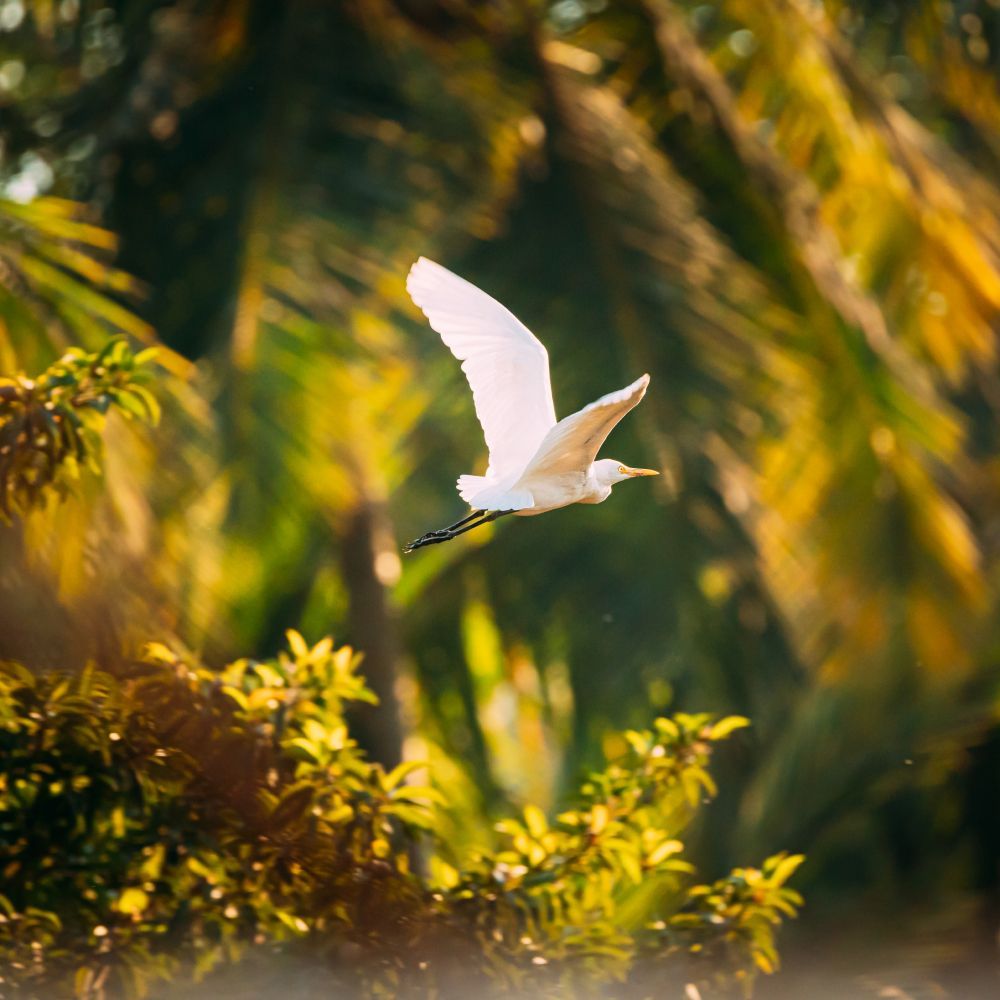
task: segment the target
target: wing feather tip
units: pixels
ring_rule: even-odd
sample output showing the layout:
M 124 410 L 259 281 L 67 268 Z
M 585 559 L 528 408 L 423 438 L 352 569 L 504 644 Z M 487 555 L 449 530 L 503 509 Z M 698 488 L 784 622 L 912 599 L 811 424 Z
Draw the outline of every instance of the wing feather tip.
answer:
M 622 394 L 625 398 L 629 398 L 635 395 L 639 395 L 640 399 L 644 396 L 650 382 L 650 377 L 649 373 L 644 373 L 623 391 Z
M 411 266 L 407 274 L 406 283 L 407 291 L 412 295 L 414 288 L 432 273 L 435 268 L 441 268 L 435 262 L 421 255 Z

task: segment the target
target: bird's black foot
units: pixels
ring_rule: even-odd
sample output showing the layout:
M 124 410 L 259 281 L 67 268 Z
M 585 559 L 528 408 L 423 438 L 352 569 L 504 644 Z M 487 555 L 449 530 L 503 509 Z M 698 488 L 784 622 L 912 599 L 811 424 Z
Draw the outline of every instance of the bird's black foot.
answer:
M 404 554 L 408 554 L 422 547 L 429 545 L 446 541 L 453 536 L 443 528 L 430 532 L 407 544 L 403 548 Z
M 491 522 L 512 511 L 491 511 L 479 510 L 473 512 L 465 518 L 446 528 L 434 530 L 426 533 L 403 547 L 404 554 L 408 554 L 420 548 L 430 545 L 442 543 L 452 539 L 480 525 Z

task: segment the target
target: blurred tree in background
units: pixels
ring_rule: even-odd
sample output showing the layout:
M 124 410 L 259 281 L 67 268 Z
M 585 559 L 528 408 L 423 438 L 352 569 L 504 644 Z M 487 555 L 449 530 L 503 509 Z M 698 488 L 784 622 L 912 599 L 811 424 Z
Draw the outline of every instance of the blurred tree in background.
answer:
M 709 871 L 781 848 L 808 851 L 809 929 L 846 912 L 895 913 L 905 955 L 934 939 L 944 981 L 961 991 L 970 955 L 994 956 L 1000 908 L 1000 731 L 997 727 L 998 389 L 995 338 L 1000 300 L 1000 10 L 991 2 L 561 0 L 544 2 L 154 0 L 4 0 L 0 5 L 0 357 L 5 371 L 42 369 L 72 343 L 98 348 L 110 331 L 165 344 L 165 419 L 156 434 L 109 422 L 107 491 L 86 489 L 41 520 L 32 514 L 0 536 L 0 653 L 40 667 L 78 663 L 116 637 L 174 634 L 216 663 L 272 651 L 289 625 L 356 644 L 381 706 L 354 719 L 361 742 L 386 764 L 424 754 L 446 771 L 468 847 L 485 844 L 490 818 L 527 799 L 549 806 L 617 745 L 616 729 L 643 726 L 662 708 L 750 715 L 755 734 L 717 764 L 724 795 L 701 817 L 692 845 Z M 460 512 L 449 483 L 484 457 L 459 368 L 407 301 L 402 280 L 419 253 L 437 258 L 508 304 L 549 346 L 559 413 L 650 370 L 648 402 L 612 442 L 615 455 L 664 470 L 656 492 L 500 528 L 495 546 L 487 529 L 400 563 L 397 543 Z

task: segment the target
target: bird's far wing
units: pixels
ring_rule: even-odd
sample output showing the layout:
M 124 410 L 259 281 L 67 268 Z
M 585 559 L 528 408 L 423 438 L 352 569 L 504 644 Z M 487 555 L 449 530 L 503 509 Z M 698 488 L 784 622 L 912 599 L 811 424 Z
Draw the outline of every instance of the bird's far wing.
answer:
M 421 258 L 412 266 L 407 279 L 407 291 L 452 353 L 460 360 L 472 390 L 476 412 L 489 450 L 489 466 L 485 477 L 494 482 L 520 474 L 556 421 L 549 377 L 548 355 L 544 346 L 509 310 L 475 286 L 427 258 Z
M 557 423 L 546 436 L 522 477 L 522 481 L 529 482 L 533 473 L 557 474 L 571 472 L 586 471 L 596 458 L 600 448 L 615 426 L 643 397 L 649 383 L 649 375 L 645 374 L 626 388 L 606 395 Z

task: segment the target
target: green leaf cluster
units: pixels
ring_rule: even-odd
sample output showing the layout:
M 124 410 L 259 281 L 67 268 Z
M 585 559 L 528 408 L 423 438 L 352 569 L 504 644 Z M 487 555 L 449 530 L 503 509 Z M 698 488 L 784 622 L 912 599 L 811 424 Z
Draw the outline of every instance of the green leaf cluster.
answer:
M 268 661 L 240 660 L 217 672 L 162 644 L 150 644 L 140 659 L 103 670 L 37 675 L 11 662 L 0 667 L 0 975 L 17 996 L 145 996 L 157 982 L 206 980 L 206 990 L 253 953 L 318 961 L 334 982 L 367 994 L 461 995 L 470 987 L 494 995 L 530 987 L 545 995 L 579 995 L 613 980 L 630 996 L 659 964 L 685 981 L 740 983 L 776 966 L 773 929 L 801 900 L 783 885 L 800 858 L 770 859 L 761 870 L 742 868 L 714 886 L 690 886 L 692 870 L 679 835 L 714 786 L 706 768 L 714 744 L 747 721 L 683 715 L 658 720 L 650 731 L 627 733 L 627 751 L 584 782 L 572 806 L 551 819 L 533 804 L 498 824 L 494 850 L 456 859 L 440 835 L 448 801 L 432 781 L 418 780 L 419 761 L 388 770 L 367 760 L 351 736 L 347 718 L 352 706 L 372 700 L 352 650 L 324 640 L 312 647 L 291 631 L 288 650 Z
M 773 933 L 782 916 L 794 916 L 802 898 L 781 886 L 803 858 L 782 856 L 767 859 L 762 869 L 740 869 L 711 887 L 689 885 L 694 869 L 679 838 L 703 802 L 716 795 L 715 785 L 707 769 L 713 744 L 750 723 L 738 715 L 715 721 L 709 715 L 680 714 L 656 720 L 653 730 L 625 732 L 628 750 L 582 784 L 574 808 L 560 812 L 551 822 L 537 806 L 527 804 L 521 817 L 501 820 L 496 827 L 501 841 L 497 850 L 476 856 L 463 873 L 437 860 L 434 873 L 450 899 L 467 912 L 473 912 L 485 947 L 496 958 L 495 969 L 509 988 L 524 988 L 527 980 L 537 985 L 540 970 L 561 995 L 578 995 L 595 982 L 610 979 L 638 989 L 649 973 L 646 961 L 712 955 L 712 962 L 675 963 L 686 981 L 749 983 L 755 969 L 771 972 L 778 966 Z
M 113 407 L 127 418 L 157 423 L 160 411 L 156 398 L 145 384 L 149 378 L 147 363 L 156 351 L 150 348 L 135 355 L 124 339 L 111 339 L 99 353 L 72 348 L 34 380 L 22 374 L 0 377 L 0 519 L 9 523 L 14 515 L 41 504 L 50 491 L 63 496 L 85 468 L 98 473 L 103 420 Z

